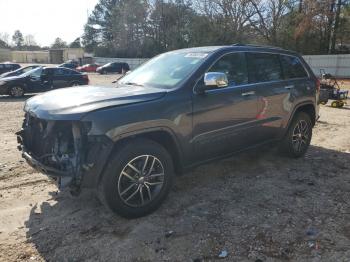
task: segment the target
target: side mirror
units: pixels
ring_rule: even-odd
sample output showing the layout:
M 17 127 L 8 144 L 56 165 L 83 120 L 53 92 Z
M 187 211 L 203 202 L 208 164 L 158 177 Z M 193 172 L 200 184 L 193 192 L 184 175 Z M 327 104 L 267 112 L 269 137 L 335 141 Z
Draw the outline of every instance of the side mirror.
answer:
M 204 82 L 205 86 L 212 87 L 219 87 L 217 88 L 227 87 L 228 85 L 228 79 L 225 73 L 217 72 L 209 72 L 205 74 L 204 78 Z
M 202 85 L 198 86 L 197 91 L 199 93 L 203 93 L 207 90 L 215 88 L 220 88 L 227 87 L 228 85 L 228 79 L 225 73 L 219 72 L 209 72 L 204 75 L 204 85 Z

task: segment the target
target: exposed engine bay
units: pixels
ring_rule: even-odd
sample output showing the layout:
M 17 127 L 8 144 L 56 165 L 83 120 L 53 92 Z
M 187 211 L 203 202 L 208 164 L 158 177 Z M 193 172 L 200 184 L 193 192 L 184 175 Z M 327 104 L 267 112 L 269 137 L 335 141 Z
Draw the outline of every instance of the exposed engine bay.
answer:
M 86 128 L 80 122 L 66 121 L 48 121 L 39 119 L 32 116 L 27 113 L 21 130 L 17 133 L 20 145 L 19 147 L 23 152 L 23 157 L 33 166 L 41 171 L 58 178 L 57 179 L 60 188 L 69 185 L 78 185 L 81 179 L 81 169 L 85 154 L 83 149 L 83 140 L 86 140 Z

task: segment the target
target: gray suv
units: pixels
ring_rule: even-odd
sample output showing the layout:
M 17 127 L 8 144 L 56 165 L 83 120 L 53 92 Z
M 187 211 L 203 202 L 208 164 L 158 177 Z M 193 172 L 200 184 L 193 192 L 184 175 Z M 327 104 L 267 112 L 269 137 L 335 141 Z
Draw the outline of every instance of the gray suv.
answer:
M 175 175 L 208 161 L 225 157 L 237 152 L 264 144 L 279 141 L 280 148 L 287 156 L 302 157 L 310 144 L 313 127 L 318 116 L 319 82 L 301 56 L 293 52 L 277 48 L 246 45 L 228 46 L 191 48 L 164 53 L 150 60 L 118 81 L 115 88 L 90 86 L 59 89 L 35 96 L 26 101 L 23 128 L 17 133 L 19 146 L 23 156 L 31 166 L 55 179 L 60 187 L 69 186 L 72 193 L 77 194 L 83 188 L 93 188 L 106 206 L 120 215 L 128 218 L 144 216 L 157 209 L 166 197 L 173 183 Z

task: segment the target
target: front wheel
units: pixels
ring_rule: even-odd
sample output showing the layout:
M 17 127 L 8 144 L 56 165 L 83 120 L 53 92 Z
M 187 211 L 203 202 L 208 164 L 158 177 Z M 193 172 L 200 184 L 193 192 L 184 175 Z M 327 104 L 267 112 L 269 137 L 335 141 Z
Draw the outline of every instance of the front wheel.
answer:
M 24 94 L 24 88 L 20 86 L 14 86 L 10 88 L 9 92 L 10 96 L 17 98 L 22 97 Z
M 287 132 L 287 133 L 282 141 L 281 148 L 280 148 L 282 152 L 291 157 L 297 158 L 303 156 L 306 152 L 310 144 L 312 136 L 312 125 L 311 120 L 309 115 L 303 112 L 299 112 L 294 118 Z
M 124 145 L 113 155 L 108 164 L 99 187 L 99 197 L 102 203 L 114 212 L 126 218 L 134 218 L 144 216 L 156 210 L 165 199 L 169 192 L 173 181 L 174 173 L 172 160 L 168 152 L 159 144 L 153 141 L 144 139 L 136 139 Z

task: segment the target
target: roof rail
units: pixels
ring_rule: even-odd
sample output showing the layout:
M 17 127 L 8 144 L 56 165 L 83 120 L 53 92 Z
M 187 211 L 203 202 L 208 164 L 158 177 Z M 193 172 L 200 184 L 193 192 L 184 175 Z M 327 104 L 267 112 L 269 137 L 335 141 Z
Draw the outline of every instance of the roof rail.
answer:
M 260 45 L 248 44 L 238 43 L 234 43 L 236 44 L 232 44 L 232 46 L 245 46 L 250 47 L 265 48 L 281 49 L 282 49 L 284 48 L 272 46 L 266 45 Z

